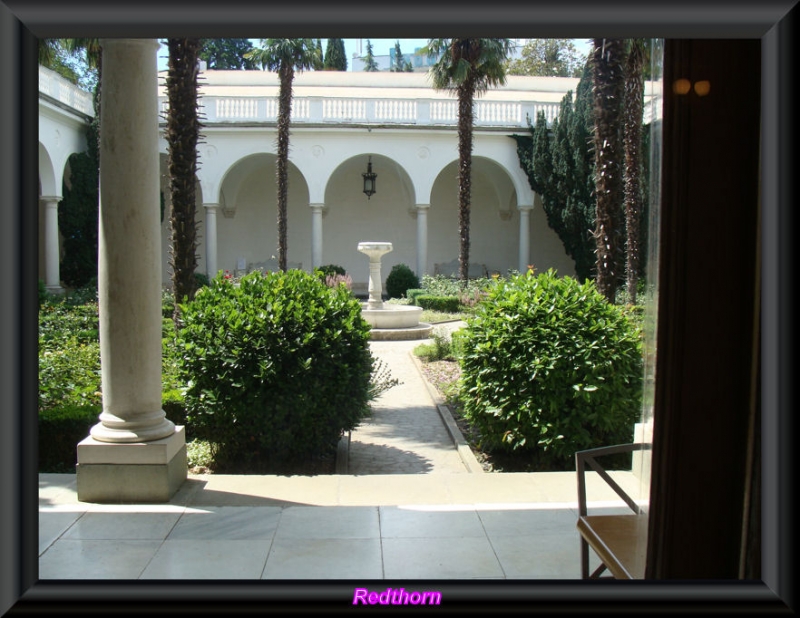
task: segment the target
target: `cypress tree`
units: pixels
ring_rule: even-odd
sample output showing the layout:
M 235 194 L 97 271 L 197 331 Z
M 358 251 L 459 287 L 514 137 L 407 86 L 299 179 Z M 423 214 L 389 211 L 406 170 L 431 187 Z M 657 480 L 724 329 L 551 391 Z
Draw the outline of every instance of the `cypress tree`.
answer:
M 540 195 L 549 226 L 557 233 L 567 253 L 575 262 L 576 277 L 580 280 L 593 279 L 596 262 L 595 243 L 592 232 L 595 226 L 594 174 L 593 153 L 591 139 L 591 74 L 588 65 L 577 88 L 574 104 L 571 90 L 562 99 L 558 115 L 549 130 L 543 111 L 538 113 L 535 126 L 529 122 L 530 136 L 512 136 L 517 142 L 517 151 L 521 166 L 527 173 L 530 185 L 534 192 Z
M 323 65 L 325 70 L 346 71 L 348 67 L 343 38 L 330 38 L 327 41 Z
M 64 256 L 60 263 L 60 277 L 65 284 L 74 288 L 82 287 L 97 279 L 98 261 L 99 150 L 98 146 L 99 114 L 96 114 L 88 128 L 86 138 L 87 148 L 85 152 L 72 154 L 69 159 L 70 169 L 70 184 L 64 183 L 63 197 L 58 206 L 58 218 L 59 230 L 62 236 Z M 95 95 L 95 108 L 98 102 L 98 93 L 96 88 Z

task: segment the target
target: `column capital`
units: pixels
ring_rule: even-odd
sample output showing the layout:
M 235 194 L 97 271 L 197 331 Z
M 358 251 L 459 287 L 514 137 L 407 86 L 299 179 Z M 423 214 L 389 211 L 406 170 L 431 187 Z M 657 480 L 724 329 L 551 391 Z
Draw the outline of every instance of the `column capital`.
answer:
M 415 209 L 418 211 L 421 211 L 430 209 L 430 204 L 420 203 L 415 205 Z
M 39 200 L 41 203 L 49 205 L 53 204 L 57 204 L 64 198 L 61 196 L 39 196 Z
M 219 203 L 215 203 L 205 202 L 204 201 L 203 206 L 207 211 L 212 211 L 216 212 L 220 210 L 223 206 Z
M 525 211 L 529 211 L 533 210 L 534 206 L 533 204 L 517 204 L 517 209 L 522 212 Z

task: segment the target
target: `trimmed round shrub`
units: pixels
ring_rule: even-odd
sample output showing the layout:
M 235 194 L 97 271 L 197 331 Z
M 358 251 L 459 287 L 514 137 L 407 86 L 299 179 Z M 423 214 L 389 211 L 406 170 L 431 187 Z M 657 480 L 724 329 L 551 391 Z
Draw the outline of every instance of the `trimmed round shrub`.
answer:
M 323 281 L 330 275 L 337 275 L 344 276 L 347 274 L 345 268 L 339 265 L 333 264 L 327 264 L 329 265 L 324 265 L 317 268 L 315 270 L 320 276 Z
M 358 424 L 369 412 L 370 383 L 373 361 L 369 348 L 369 325 L 361 316 L 361 304 L 342 286 L 329 288 L 316 276 L 300 270 L 263 274 L 253 271 L 235 283 L 218 275 L 209 286 L 199 290 L 194 300 L 181 306 L 183 323 L 176 340 L 181 362 L 179 372 L 187 386 L 184 400 L 187 412 L 187 424 L 193 426 L 195 437 L 211 441 L 216 470 L 243 473 L 290 473 L 294 466 L 335 452 L 339 438 Z
M 419 280 L 415 273 L 406 264 L 395 264 L 392 268 L 386 280 L 386 293 L 391 298 L 401 298 L 405 297 L 407 290 L 419 288 L 420 284 Z
M 574 469 L 575 451 L 632 441 L 634 425 L 640 418 L 643 369 L 640 329 L 627 316 L 623 308 L 608 303 L 591 282 L 581 283 L 570 277 L 560 278 L 551 270 L 536 276 L 529 274 L 514 276 L 493 286 L 460 336 L 462 380 L 462 394 L 465 415 L 479 431 L 485 448 L 502 452 L 525 450 L 540 469 Z

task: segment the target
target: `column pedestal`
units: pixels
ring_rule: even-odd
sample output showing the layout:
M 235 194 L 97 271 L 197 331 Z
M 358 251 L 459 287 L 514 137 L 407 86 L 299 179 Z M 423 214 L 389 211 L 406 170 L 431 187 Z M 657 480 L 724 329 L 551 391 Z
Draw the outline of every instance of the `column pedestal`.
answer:
M 79 500 L 86 502 L 107 503 L 149 503 L 168 502 L 187 478 L 187 461 L 184 426 L 177 426 L 173 434 L 168 437 L 148 442 L 114 444 L 97 441 L 91 435 L 79 443 L 77 449 L 77 489 Z

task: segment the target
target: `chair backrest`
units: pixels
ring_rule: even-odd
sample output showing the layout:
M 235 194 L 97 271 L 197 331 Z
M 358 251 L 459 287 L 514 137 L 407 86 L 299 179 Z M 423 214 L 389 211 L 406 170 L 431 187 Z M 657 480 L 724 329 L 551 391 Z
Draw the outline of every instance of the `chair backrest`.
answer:
M 587 466 L 597 473 L 620 497 L 632 510 L 636 515 L 642 512 L 641 508 L 609 475 L 595 459 L 599 457 L 616 454 L 627 453 L 651 448 L 651 444 L 637 443 L 631 443 L 606 447 L 602 447 L 576 452 L 576 467 L 578 486 L 578 493 L 579 513 L 582 517 L 587 515 L 587 504 L 585 474 Z

